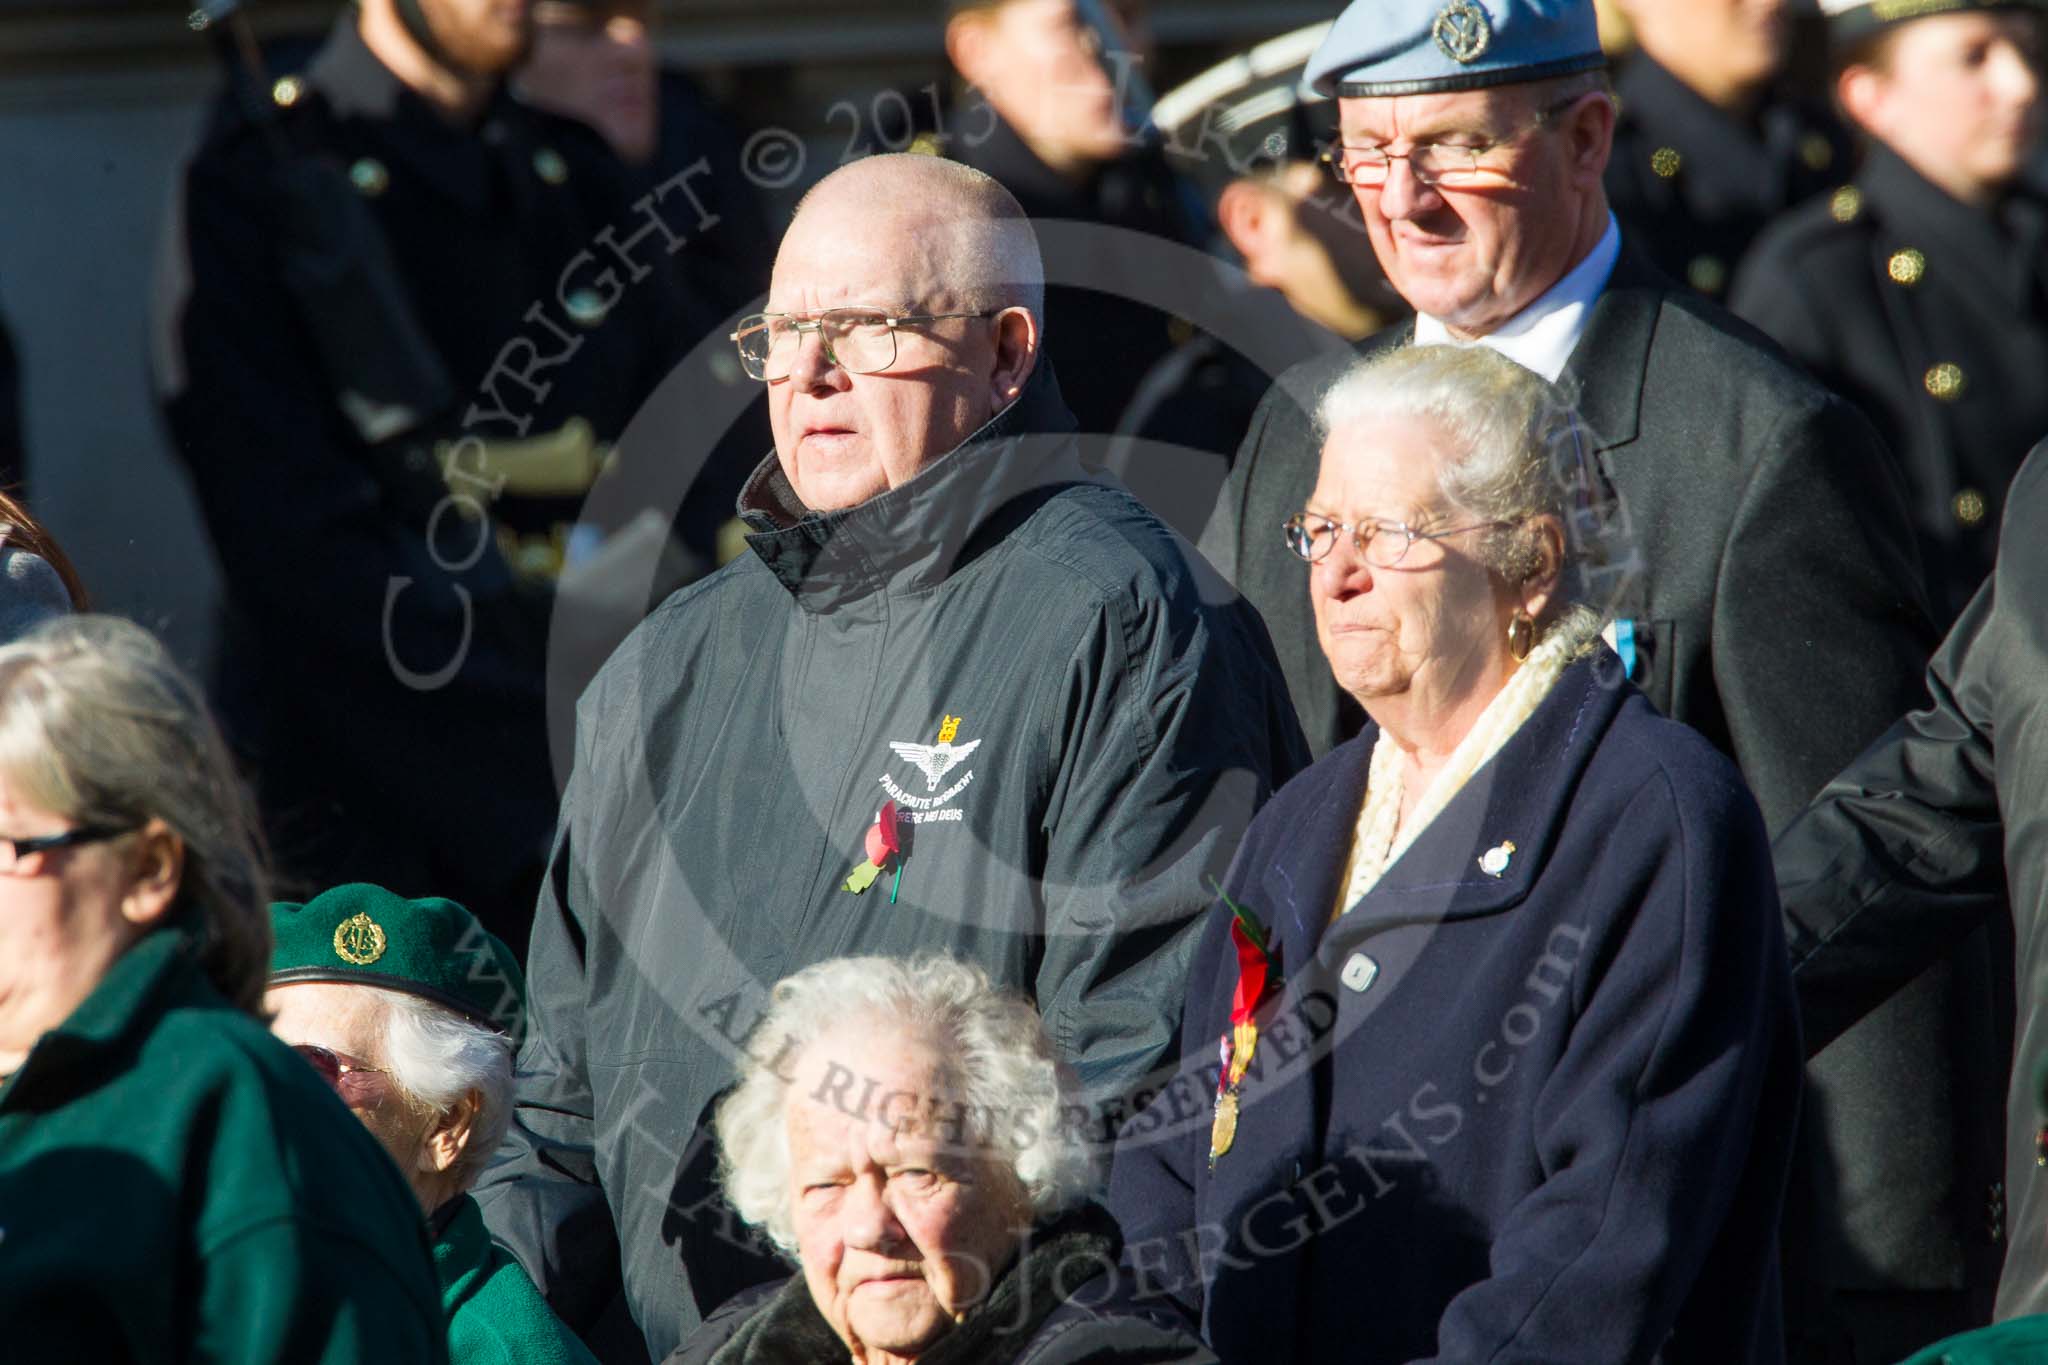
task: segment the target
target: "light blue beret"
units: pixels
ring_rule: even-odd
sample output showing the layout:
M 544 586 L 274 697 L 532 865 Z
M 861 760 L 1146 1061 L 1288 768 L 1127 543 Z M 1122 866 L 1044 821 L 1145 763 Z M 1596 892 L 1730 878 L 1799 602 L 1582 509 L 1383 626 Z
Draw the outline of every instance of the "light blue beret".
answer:
M 1342 12 L 1305 68 L 1304 79 L 1317 93 L 1353 98 L 1459 91 L 1573 74 L 1605 66 L 1592 0 L 1354 0 Z

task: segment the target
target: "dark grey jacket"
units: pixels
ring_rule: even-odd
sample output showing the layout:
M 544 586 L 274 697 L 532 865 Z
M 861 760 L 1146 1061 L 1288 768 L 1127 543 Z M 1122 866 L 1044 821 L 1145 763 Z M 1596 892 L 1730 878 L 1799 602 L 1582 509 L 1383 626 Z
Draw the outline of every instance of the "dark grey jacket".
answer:
M 1634 620 L 1639 659 L 1632 678 L 1663 713 L 1692 726 L 1737 761 L 1773 832 L 1784 827 L 1839 768 L 1921 699 L 1920 668 L 1933 641 L 1899 475 L 1864 417 L 1796 371 L 1769 340 L 1650 268 L 1625 242 L 1622 256 L 1562 377 L 1629 512 L 1644 564 L 1636 589 L 1616 610 Z M 1943 1122 L 1930 1123 L 1927 1100 L 1897 1083 L 1900 1074 L 1946 1077 L 1992 1018 L 1980 973 L 1891 1004 L 1813 1063 L 1808 1076 L 1809 1146 L 1794 1177 L 1787 1261 L 1795 1273 L 1832 1286 L 1960 1288 L 1976 1223 L 1959 1224 L 1943 1197 L 1969 1150 L 1951 1139 L 1995 1098 L 1961 1088 Z M 1305 567 L 1284 550 L 1279 527 L 1313 492 L 1319 451 L 1310 426 L 1315 401 L 1349 362 L 1343 357 L 1298 366 L 1265 400 L 1201 545 L 1267 620 L 1312 746 L 1319 754 L 1357 730 L 1362 713 L 1335 685 L 1314 635 Z M 1367 343 L 1368 351 L 1409 341 L 1406 326 Z
M 788 1270 L 756 1255 L 715 1195 L 708 1120 L 771 985 L 802 966 L 844 954 L 950 950 L 1033 995 L 1056 1045 L 1096 1095 L 1126 1095 L 1172 1048 L 1197 921 L 1251 814 L 1306 757 L 1259 618 L 1127 493 L 1082 471 L 1048 370 L 1006 414 L 911 482 L 847 511 L 803 516 L 771 456 L 742 497 L 752 552 L 665 602 L 618 650 L 580 702 L 575 764 L 533 933 L 530 1018 L 514 1132 L 479 1198 L 488 1220 L 570 1324 L 583 1327 L 619 1284 L 656 1360 L 733 1292 Z M 903 871 L 858 896 L 841 889 L 885 800 L 917 816 Z M 1096 1118 L 1106 1139 L 1123 1114 L 1111 1103 Z
M 2048 1011 L 2042 1010 L 2048 957 L 2048 736 L 2041 721 L 2048 704 L 2048 547 L 2039 530 L 2048 520 L 2048 458 L 2038 446 L 2010 486 L 1994 575 L 1968 606 L 1927 670 L 1931 705 L 1906 717 L 1840 774 L 1773 848 L 1809 1049 L 1824 1046 L 1897 989 L 1922 990 L 1929 966 L 1988 923 L 2002 932 L 2008 904 L 2017 947 L 2019 1002 L 2015 1066 L 2005 1096 L 2004 1176 L 1990 1189 L 1960 1168 L 1938 1188 L 1974 1233 L 1978 1257 L 1994 1265 L 2010 1231 L 1996 1310 L 1999 1319 L 2048 1311 L 2048 1173 L 2036 1161 L 2038 1118 L 2032 1070 L 2048 1052 Z M 1893 1082 L 1917 1099 L 1930 1078 L 1902 1069 Z M 1993 1067 L 2001 1049 L 1986 1047 L 1979 1064 Z

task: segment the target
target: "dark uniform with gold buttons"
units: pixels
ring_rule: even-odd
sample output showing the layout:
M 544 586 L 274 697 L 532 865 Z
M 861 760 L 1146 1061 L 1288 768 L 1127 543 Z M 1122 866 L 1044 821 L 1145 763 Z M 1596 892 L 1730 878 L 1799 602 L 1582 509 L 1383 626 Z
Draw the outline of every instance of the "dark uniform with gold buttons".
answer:
M 1635 244 L 1663 271 L 1717 301 L 1724 299 L 1738 263 L 1766 224 L 1786 210 L 1841 183 L 1848 158 L 1847 135 L 1819 104 L 1778 93 L 1767 96 L 1751 119 L 1742 120 L 1716 107 L 1643 52 L 1627 58 L 1615 80 L 1619 106 L 1613 151 L 1605 175 L 1610 205 Z
M 1872 145 L 1855 180 L 1790 216 L 1761 239 L 1732 300 L 1736 311 L 1772 335 L 1831 387 L 1859 404 L 1882 432 L 1907 474 L 1932 603 L 1944 626 L 1955 618 L 1992 566 L 2005 489 L 2029 449 L 2048 432 L 2048 206 L 2022 189 L 1990 212 L 1966 205 L 1938 189 L 1880 143 Z
M 458 126 L 406 87 L 364 42 L 349 10 L 301 74 L 243 80 L 241 99 L 223 102 L 182 174 L 159 286 L 155 370 L 170 427 L 207 519 L 232 608 L 216 688 L 238 745 L 254 763 L 274 848 L 289 878 L 446 888 L 516 947 L 523 943 L 555 803 L 545 724 L 547 637 L 557 575 L 613 528 L 589 523 L 582 510 L 635 411 L 712 319 L 692 305 L 682 272 L 699 214 L 680 190 L 635 201 L 610 150 L 586 127 L 494 93 L 469 126 Z

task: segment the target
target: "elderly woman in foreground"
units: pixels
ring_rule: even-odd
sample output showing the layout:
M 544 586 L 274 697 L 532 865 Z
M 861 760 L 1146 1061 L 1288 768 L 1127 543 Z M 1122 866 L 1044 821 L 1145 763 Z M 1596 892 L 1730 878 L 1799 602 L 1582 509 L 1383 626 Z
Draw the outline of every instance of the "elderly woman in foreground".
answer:
M 1036 1365 L 1040 1362 L 1214 1362 L 1192 1337 L 1130 1315 L 1108 1316 L 1092 1307 L 1111 1297 L 1119 1242 L 1116 1226 L 1087 1196 L 1096 1176 L 1061 1074 L 1032 1007 L 1020 994 L 995 988 L 981 968 L 937 956 L 910 961 L 860 956 L 819 963 L 778 983 L 737 1087 L 720 1105 L 716 1120 L 723 1184 L 731 1205 L 796 1261 L 801 1273 L 785 1283 L 744 1294 L 706 1320 L 668 1365 L 806 1365 L 851 1359 L 857 1365 Z
M 13 1365 L 52 1361 L 204 1363 L 441 1362 L 446 1356 L 425 1241 L 403 1184 L 384 1156 L 297 1057 L 271 1037 L 258 1018 L 270 948 L 263 863 L 249 806 L 197 691 L 144 629 L 114 618 L 61 618 L 0 649 L 0 1356 Z
M 1568 407 L 1545 381 L 1487 350 L 1417 347 L 1360 364 L 1329 392 L 1320 414 L 1327 437 L 1313 500 L 1287 527 L 1331 667 L 1372 723 L 1281 790 L 1252 823 L 1191 971 L 1180 1078 L 1128 1126 L 1115 1159 L 1111 1203 L 1129 1239 L 1129 1256 L 1229 1362 L 1753 1361 L 1780 1354 L 1774 1242 L 1801 1073 L 1797 1036 L 1764 827 L 1734 768 L 1695 733 L 1657 716 L 1602 641 L 1573 547 L 1591 545 L 1599 485 Z M 1621 459 L 1676 459 L 1683 451 L 1622 451 Z
M 450 1365 L 595 1365 L 595 1359 L 550 1309 L 519 1264 L 491 1240 L 469 1190 L 504 1136 L 512 1110 L 513 1049 L 523 1013 L 524 979 L 513 953 L 462 906 L 442 898 L 406 899 L 375 885 L 359 882 L 327 890 L 306 903 L 279 902 L 270 906 L 275 945 L 265 1006 L 273 1012 L 273 1031 L 305 1059 L 391 1157 L 418 1201 L 403 1214 L 409 1224 L 426 1217 L 447 1329 Z

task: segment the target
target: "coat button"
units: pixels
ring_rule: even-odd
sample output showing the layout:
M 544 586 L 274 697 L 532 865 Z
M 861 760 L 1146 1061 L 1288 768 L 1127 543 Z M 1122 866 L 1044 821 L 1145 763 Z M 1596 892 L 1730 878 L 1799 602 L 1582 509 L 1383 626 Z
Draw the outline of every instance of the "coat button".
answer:
M 389 184 L 389 174 L 387 168 L 375 158 L 363 157 L 354 162 L 349 169 L 349 179 L 356 190 L 366 197 L 374 198 L 385 192 Z
M 1726 285 L 1728 274 L 1727 266 L 1717 256 L 1703 255 L 1693 259 L 1687 266 L 1687 281 L 1694 289 L 1707 294 L 1719 294 Z
M 1676 176 L 1681 168 L 1683 161 L 1681 153 L 1674 148 L 1666 146 L 1655 150 L 1650 159 L 1651 170 L 1661 179 L 1670 179 Z
M 286 75 L 276 80 L 271 89 L 271 96 L 274 103 L 280 107 L 289 108 L 297 103 L 303 92 L 303 84 L 300 78 L 294 75 Z
M 1802 139 L 1799 145 L 1800 158 L 1809 170 L 1817 172 L 1827 169 L 1834 159 L 1834 146 L 1826 136 L 1817 132 L 1809 132 Z
M 1894 253 L 1888 260 L 1887 271 L 1890 279 L 1901 286 L 1911 287 L 1918 284 L 1924 276 L 1926 268 L 1926 257 L 1918 249 L 1906 248 Z
M 1974 488 L 1966 487 L 1955 494 L 1952 500 L 1952 511 L 1959 525 L 1965 528 L 1975 528 L 1983 523 L 1988 513 L 1988 504 L 1983 494 Z
M 1960 367 L 1950 362 L 1943 362 L 1928 368 L 1922 380 L 1927 392 L 1939 401 L 1953 401 L 1960 396 L 1965 384 L 1965 376 Z
M 560 153 L 549 147 L 541 147 L 534 152 L 532 159 L 535 172 L 541 180 L 552 186 L 561 185 L 568 179 L 569 171 L 567 163 Z
M 1862 193 L 1854 186 L 1842 186 L 1832 193 L 1829 204 L 1829 211 L 1832 218 L 1839 223 L 1848 223 L 1859 217 L 1862 207 Z
M 1379 967 L 1374 959 L 1362 952 L 1353 954 L 1345 963 L 1340 974 L 1341 982 L 1353 992 L 1363 992 L 1370 986 L 1377 975 Z

